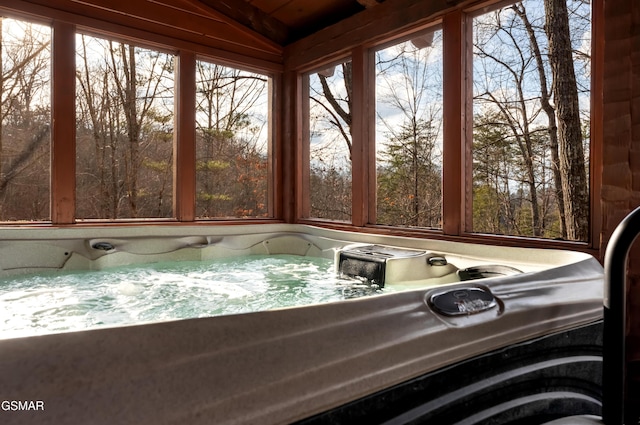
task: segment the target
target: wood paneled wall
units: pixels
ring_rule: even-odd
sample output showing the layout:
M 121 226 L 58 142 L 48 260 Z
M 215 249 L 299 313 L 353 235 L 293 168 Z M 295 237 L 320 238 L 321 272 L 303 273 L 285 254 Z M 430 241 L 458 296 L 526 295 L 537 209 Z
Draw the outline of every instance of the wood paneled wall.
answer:
M 601 203 L 602 211 L 601 256 L 604 256 L 605 249 L 612 232 L 625 215 L 640 205 L 640 2 L 624 0 L 606 0 L 604 7 L 604 24 L 603 35 L 604 49 L 603 72 L 603 149 Z M 628 289 L 628 354 L 631 361 L 640 362 L 640 243 L 636 242 L 629 257 Z M 640 382 L 640 374 L 635 370 L 635 380 Z

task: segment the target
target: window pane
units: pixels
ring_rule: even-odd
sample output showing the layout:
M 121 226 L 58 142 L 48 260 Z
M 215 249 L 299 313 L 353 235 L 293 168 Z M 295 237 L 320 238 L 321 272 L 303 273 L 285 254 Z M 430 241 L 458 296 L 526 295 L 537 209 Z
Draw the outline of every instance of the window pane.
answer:
M 350 61 L 329 67 L 309 76 L 309 117 L 310 173 L 309 177 L 310 217 L 344 221 L 350 221 L 352 213 L 351 134 L 352 65 Z
M 269 175 L 268 162 L 270 131 L 269 77 L 201 61 L 197 61 L 196 112 L 196 162 L 197 182 L 196 215 L 200 218 L 233 217 L 268 217 L 268 187 Z
M 77 89 L 77 218 L 84 219 L 166 218 L 173 216 L 172 203 L 173 114 L 174 91 L 174 56 L 164 53 L 85 35 L 76 35 Z
M 473 22 L 473 220 L 471 231 L 489 233 L 587 241 L 589 224 L 588 154 L 589 150 L 590 9 L 587 1 L 566 0 L 567 10 L 554 9 L 554 18 L 546 18 L 543 0 L 527 0 L 476 17 Z
M 39 221 L 50 220 L 50 145 L 51 41 L 51 28 L 16 20 L 0 17 L 0 23 L 2 72 L 0 83 L 0 221 Z
M 377 223 L 396 226 L 432 228 L 441 228 L 442 205 L 442 32 L 439 28 L 431 28 L 411 39 L 376 52 L 376 127 Z

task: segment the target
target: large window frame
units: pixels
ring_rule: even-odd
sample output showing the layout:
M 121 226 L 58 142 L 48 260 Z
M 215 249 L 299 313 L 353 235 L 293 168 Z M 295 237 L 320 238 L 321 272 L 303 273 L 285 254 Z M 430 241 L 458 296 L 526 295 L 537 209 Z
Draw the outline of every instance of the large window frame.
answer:
M 273 201 L 282 196 L 275 183 L 275 167 L 282 161 L 272 158 L 281 129 L 275 122 L 275 113 L 270 114 L 268 126 L 268 170 L 267 217 L 227 217 L 216 219 L 196 217 L 195 204 L 196 191 L 195 182 L 195 119 L 196 61 L 200 59 L 250 72 L 260 73 L 269 79 L 269 111 L 277 111 L 282 105 L 275 94 L 280 90 L 282 66 L 260 58 L 243 58 L 238 54 L 225 52 L 215 48 L 98 19 L 74 15 L 45 7 L 26 4 L 23 11 L 0 7 L 0 13 L 4 16 L 52 27 L 51 140 L 51 206 L 50 221 L 38 222 L 1 222 L 2 226 L 23 225 L 82 225 L 166 223 L 209 223 L 218 221 L 247 223 L 279 220 L 283 210 Z M 76 219 L 76 135 L 75 125 L 76 103 L 76 37 L 78 33 L 86 34 L 175 54 L 176 59 L 173 167 L 173 216 L 169 218 L 107 219 Z
M 328 63 L 330 57 L 350 55 L 354 63 L 353 74 L 361 76 L 362 96 L 354 99 L 354 109 L 358 108 L 365 123 L 354 131 L 353 143 L 361 154 L 353 160 L 353 219 L 349 225 L 341 225 L 318 219 L 310 219 L 303 208 L 298 209 L 297 222 L 341 228 L 366 228 L 367 232 L 396 234 L 495 244 L 576 249 L 592 253 L 598 251 L 601 220 L 599 200 L 601 173 L 599 169 L 602 153 L 602 130 L 600 122 L 602 115 L 602 46 L 598 45 L 602 29 L 603 7 L 601 0 L 595 0 L 592 4 L 591 121 L 589 161 L 590 220 L 588 241 L 552 240 L 521 236 L 479 234 L 468 231 L 471 212 L 470 188 L 472 183 L 470 171 L 472 122 L 467 116 L 471 95 L 469 83 L 471 76 L 469 66 L 472 53 L 470 38 L 471 19 L 480 10 L 513 2 L 507 1 L 485 1 L 443 13 L 435 12 L 418 20 L 400 31 L 393 29 L 385 33 L 383 24 L 379 34 L 364 35 L 365 30 L 345 29 L 345 34 L 332 42 L 343 47 L 341 51 L 324 52 L 320 48 L 315 56 L 309 51 L 315 41 L 320 42 L 321 38 L 310 37 L 291 47 L 288 52 L 291 56 L 302 56 L 301 60 L 290 59 L 288 65 L 302 75 L 310 68 L 309 63 L 317 64 Z M 375 130 L 366 121 L 372 122 L 374 65 L 371 51 L 395 39 L 399 40 L 438 22 L 442 24 L 444 35 L 443 140 L 443 218 L 442 229 L 409 229 L 375 224 L 375 169 L 372 148 Z M 298 205 L 306 205 L 306 193 L 298 191 L 295 198 Z M 298 83 L 296 99 L 304 98 L 302 85 Z M 298 126 L 305 127 L 304 113 Z M 308 165 L 303 162 L 298 168 L 304 171 Z

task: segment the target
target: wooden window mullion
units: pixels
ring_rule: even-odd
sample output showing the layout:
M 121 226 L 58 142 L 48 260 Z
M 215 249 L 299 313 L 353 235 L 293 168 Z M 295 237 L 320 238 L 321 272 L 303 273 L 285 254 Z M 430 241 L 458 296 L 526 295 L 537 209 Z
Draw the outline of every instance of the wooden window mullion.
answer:
M 51 107 L 52 111 L 51 152 L 51 219 L 53 224 L 70 224 L 74 222 L 76 201 L 75 189 L 76 157 L 75 86 L 76 71 L 75 62 L 75 25 L 62 22 L 54 22 L 53 27 L 52 52 L 52 96 Z
M 463 92 L 462 87 L 464 43 L 463 32 L 463 15 L 460 9 L 445 15 L 443 22 L 443 52 L 444 56 L 443 67 L 443 121 L 443 171 L 443 232 L 448 235 L 459 235 L 462 230 L 462 221 L 464 214 L 465 203 L 463 197 L 465 180 L 463 162 L 464 131 L 465 125 Z
M 195 119 L 196 101 L 196 54 L 189 51 L 181 51 L 178 57 L 175 108 L 174 153 L 175 157 L 174 164 L 174 215 L 180 221 L 195 221 L 196 167 L 196 123 Z

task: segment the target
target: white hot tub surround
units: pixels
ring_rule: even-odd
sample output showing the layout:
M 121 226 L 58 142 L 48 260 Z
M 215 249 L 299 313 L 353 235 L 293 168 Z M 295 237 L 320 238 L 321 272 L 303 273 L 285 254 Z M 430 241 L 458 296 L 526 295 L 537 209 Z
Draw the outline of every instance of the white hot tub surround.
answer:
M 492 246 L 338 231 L 302 225 L 277 224 L 225 226 L 147 226 L 64 228 L 56 229 L 0 228 L 0 276 L 56 270 L 96 270 L 120 265 L 175 260 L 205 260 L 218 257 L 259 254 L 292 254 L 334 258 L 342 247 L 372 245 L 420 251 L 421 260 L 408 263 L 412 277 L 388 282 L 403 291 L 340 302 L 244 314 L 88 330 L 20 338 L 0 338 L 0 392 L 2 400 L 43 401 L 44 410 L 12 410 L 9 403 L 0 412 L 0 424 L 283 424 L 311 418 L 406 382 L 520 344 L 597 323 L 602 316 L 603 267 L 591 256 L 577 252 Z M 464 296 L 470 290 L 481 290 L 494 296 L 495 303 L 474 314 L 449 315 L 436 310 L 433 303 L 434 295 Z M 459 271 L 485 265 L 506 266 L 523 272 L 461 282 Z M 554 362 L 598 363 L 598 355 L 572 354 Z M 430 406 L 423 403 L 393 417 L 419 418 Z M 486 410 L 469 413 L 469 423 L 483 420 L 494 414 Z M 399 262 L 391 267 L 393 276 L 403 276 L 404 266 Z M 585 394 L 585 404 L 598 405 L 597 396 Z M 446 390 L 441 403 L 455 397 L 456 391 Z

